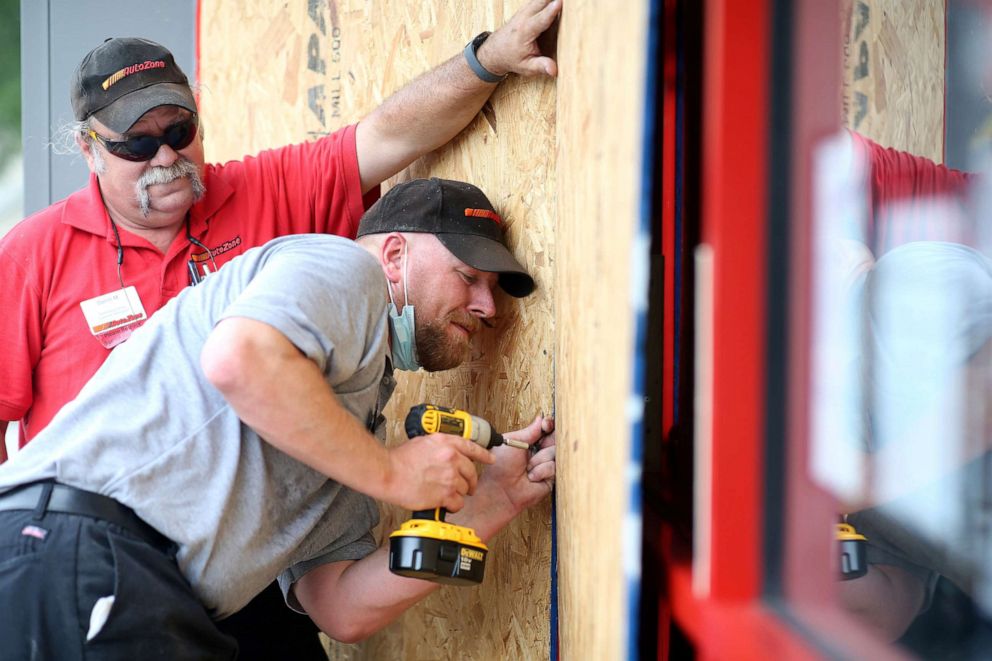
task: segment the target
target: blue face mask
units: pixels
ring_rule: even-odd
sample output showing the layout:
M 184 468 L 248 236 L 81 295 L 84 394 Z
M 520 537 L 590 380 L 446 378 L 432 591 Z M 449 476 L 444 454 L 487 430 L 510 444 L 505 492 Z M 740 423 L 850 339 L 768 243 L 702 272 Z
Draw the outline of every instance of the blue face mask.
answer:
M 422 368 L 417 358 L 415 332 L 415 315 L 414 306 L 408 303 L 407 270 L 407 248 L 405 243 L 403 258 L 403 272 L 404 306 L 402 312 L 398 312 L 392 294 L 392 287 L 387 285 L 387 290 L 391 304 L 389 315 L 389 320 L 391 332 L 391 360 L 394 368 L 410 371 L 416 371 Z

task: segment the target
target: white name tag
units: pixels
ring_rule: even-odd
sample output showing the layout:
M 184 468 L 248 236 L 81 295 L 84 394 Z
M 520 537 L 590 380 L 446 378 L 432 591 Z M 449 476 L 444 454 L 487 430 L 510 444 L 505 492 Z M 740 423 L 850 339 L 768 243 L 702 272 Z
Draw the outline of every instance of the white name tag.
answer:
M 80 305 L 90 331 L 104 347 L 110 349 L 127 340 L 133 331 L 145 322 L 147 316 L 134 285 L 84 301 Z

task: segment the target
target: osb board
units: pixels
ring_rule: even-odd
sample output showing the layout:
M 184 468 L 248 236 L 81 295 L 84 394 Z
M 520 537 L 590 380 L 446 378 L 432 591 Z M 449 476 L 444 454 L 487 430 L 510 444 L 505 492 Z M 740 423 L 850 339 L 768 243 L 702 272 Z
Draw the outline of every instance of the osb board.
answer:
M 842 5 L 845 20 L 843 109 L 846 126 L 865 135 L 882 144 L 943 162 L 945 71 L 945 0 L 846 0 Z
M 265 0 L 203 0 L 201 4 L 200 73 L 208 161 L 223 161 L 265 148 L 312 138 L 361 118 L 404 83 L 455 54 L 478 32 L 502 24 L 522 2 L 363 0 L 269 2 Z M 483 188 L 508 221 L 511 247 L 538 281 L 538 293 L 521 301 L 499 294 L 497 331 L 478 344 L 469 363 L 450 374 L 400 376 L 400 385 L 388 409 L 390 444 L 403 441 L 402 420 L 409 407 L 422 401 L 461 407 L 488 418 L 501 431 L 520 428 L 540 412 L 552 411 L 555 273 L 555 83 L 511 80 L 499 86 L 487 109 L 449 146 L 415 163 L 397 179 L 434 175 L 471 181 Z M 550 502 L 546 502 L 523 515 L 492 542 L 485 581 L 479 588 L 442 588 L 378 635 L 360 645 L 331 645 L 332 659 L 544 659 L 550 655 Z M 380 535 L 388 534 L 410 515 L 406 512 L 384 507 Z
M 646 258 L 647 246 L 633 244 L 638 215 L 647 33 L 647 2 L 629 2 L 619 12 L 616 4 L 588 0 L 568 0 L 559 31 L 558 56 L 562 72 L 559 80 L 557 128 L 559 206 L 556 229 L 556 396 L 559 427 L 558 539 L 561 659 L 626 659 L 624 643 L 629 621 L 623 569 L 628 553 L 639 554 L 639 539 L 625 539 L 624 517 L 630 511 L 628 469 L 631 446 L 629 419 L 633 347 L 632 277 L 636 264 Z

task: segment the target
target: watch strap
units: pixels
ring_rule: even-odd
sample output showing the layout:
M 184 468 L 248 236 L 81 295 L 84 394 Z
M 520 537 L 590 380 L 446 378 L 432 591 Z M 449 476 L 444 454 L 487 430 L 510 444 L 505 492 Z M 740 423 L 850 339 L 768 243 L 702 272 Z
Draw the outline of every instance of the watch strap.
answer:
M 471 41 L 466 46 L 463 52 L 465 58 L 469 66 L 479 79 L 488 83 L 498 83 L 505 79 L 507 74 L 501 76 L 493 73 L 486 69 L 477 58 L 477 50 L 491 34 L 487 31 L 479 34 Z

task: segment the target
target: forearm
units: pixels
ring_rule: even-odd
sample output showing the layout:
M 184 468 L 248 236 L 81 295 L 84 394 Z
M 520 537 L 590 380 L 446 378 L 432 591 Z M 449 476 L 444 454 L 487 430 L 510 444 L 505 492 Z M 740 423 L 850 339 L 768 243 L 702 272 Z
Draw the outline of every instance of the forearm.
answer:
M 306 612 L 326 635 L 342 642 L 359 642 L 391 623 L 406 610 L 428 595 L 439 589 L 440 585 L 429 581 L 398 576 L 388 570 L 388 546 L 382 546 L 369 556 L 357 562 L 326 565 L 309 572 L 294 587 L 295 595 Z
M 391 623 L 406 610 L 439 588 L 439 584 L 424 580 L 402 577 L 388 571 L 389 551 L 387 543 L 362 560 L 350 564 L 342 572 L 332 566 L 319 568 L 308 574 L 296 584 L 296 596 L 307 612 L 323 631 L 337 640 L 352 642 L 363 639 Z M 447 521 L 472 528 L 486 542 L 513 519 L 514 513 L 508 503 L 492 496 L 491 490 L 481 490 L 466 501 L 466 506 L 460 513 L 448 515 Z
M 895 640 L 905 632 L 922 607 L 925 599 L 926 587 L 924 581 L 906 570 L 893 565 L 876 565 L 869 565 L 869 571 L 864 577 L 840 582 L 840 594 L 842 606 L 862 623 L 887 640 Z
M 479 111 L 496 86 L 481 80 L 473 73 L 462 55 L 458 54 L 434 69 L 423 74 L 392 95 L 381 105 L 359 123 L 356 132 L 356 150 L 358 154 L 363 193 L 403 169 L 419 157 L 445 144 L 466 127 Z
M 445 144 L 470 123 L 497 85 L 483 81 L 472 70 L 460 52 L 436 68 L 419 77 L 391 96 L 377 109 L 359 123 L 356 134 L 356 144 L 362 187 L 366 191 L 398 172 L 421 156 Z M 506 24 L 491 34 L 475 51 L 479 62 L 489 73 L 499 76 L 512 72 L 524 76 L 556 76 L 558 68 L 552 59 L 541 54 L 536 40 L 555 20 L 561 9 L 561 0 L 528 0 Z
M 378 498 L 384 497 L 382 487 L 388 480 L 388 453 L 340 403 L 325 381 L 319 368 L 276 330 L 262 323 L 244 319 L 228 319 L 217 326 L 204 347 L 202 362 L 207 377 L 226 399 L 242 421 L 280 450 L 340 483 Z
M 446 517 L 446 521 L 462 526 L 472 528 L 483 541 L 488 543 L 493 537 L 511 522 L 514 517 L 519 514 L 519 510 L 506 498 L 503 491 L 485 480 L 480 480 L 476 493 L 466 501 L 465 507 L 457 513 L 451 513 Z
M 282 333 L 264 323 L 244 318 L 231 318 L 216 325 L 201 352 L 201 364 L 208 380 L 218 389 L 243 422 L 278 449 L 340 483 L 382 501 L 412 509 L 442 506 L 457 512 L 462 506 L 465 495 L 474 492 L 477 475 L 473 461 L 492 462 L 490 453 L 464 438 L 443 434 L 433 434 L 412 440 L 388 451 L 340 404 L 316 363 L 303 354 Z
M 318 568 L 302 578 L 295 587 L 296 596 L 306 611 L 322 630 L 334 639 L 346 642 L 355 642 L 365 638 L 391 623 L 406 610 L 439 588 L 439 584 L 424 580 L 398 576 L 388 570 L 388 546 L 384 545 L 362 560 L 348 564 L 343 570 L 333 564 Z M 466 500 L 466 506 L 456 514 L 449 514 L 446 521 L 471 528 L 485 541 L 489 541 L 512 520 L 519 511 L 495 488 L 480 488 L 476 494 Z

